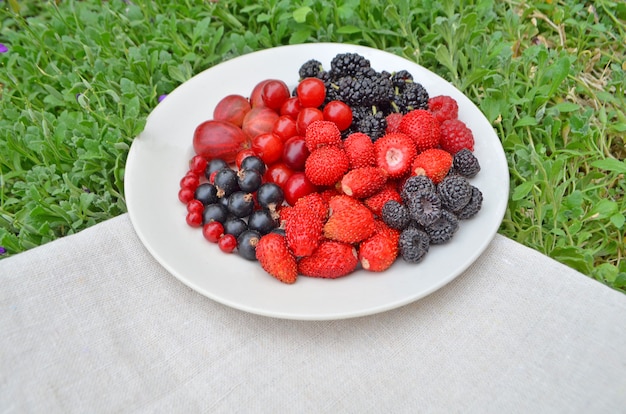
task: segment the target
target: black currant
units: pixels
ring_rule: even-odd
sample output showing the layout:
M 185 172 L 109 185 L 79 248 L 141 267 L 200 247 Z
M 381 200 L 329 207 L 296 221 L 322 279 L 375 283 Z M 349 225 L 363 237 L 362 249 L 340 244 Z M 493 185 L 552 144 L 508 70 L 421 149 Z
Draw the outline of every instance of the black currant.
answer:
M 256 255 L 256 246 L 262 235 L 257 231 L 248 229 L 241 233 L 241 234 L 237 239 L 237 250 L 240 255 L 246 259 L 251 260 L 257 260 Z
M 237 173 L 232 168 L 226 167 L 217 171 L 214 180 L 214 184 L 218 190 L 217 193 L 218 197 L 227 197 L 234 192 L 238 190 L 237 177 Z
M 238 182 L 239 188 L 243 191 L 250 193 L 254 192 L 258 190 L 262 183 L 262 175 L 259 171 L 251 169 L 241 169 L 237 174 L 238 178 Z
M 263 207 L 274 211 L 283 203 L 284 199 L 284 193 L 280 186 L 274 183 L 269 183 L 269 182 L 261 185 L 257 191 L 257 200 L 259 204 Z
M 205 170 L 205 175 L 207 179 L 210 179 L 211 174 L 223 168 L 228 167 L 228 165 L 224 160 L 217 158 L 210 161 L 209 161 Z
M 264 209 L 253 211 L 248 218 L 248 225 L 249 229 L 255 230 L 262 234 L 267 234 L 272 230 L 277 227 L 278 223 L 273 217 L 271 211 Z
M 234 217 L 229 217 L 223 224 L 224 230 L 224 234 L 232 234 L 236 238 L 240 236 L 244 231 L 248 229 L 247 223 L 240 218 Z
M 242 191 L 234 191 L 228 198 L 228 209 L 230 213 L 237 217 L 241 218 L 249 216 L 253 212 L 254 208 L 254 201 L 252 193 L 246 193 Z
M 255 156 L 248 156 L 242 160 L 240 167 L 241 170 L 248 169 L 257 170 L 261 175 L 265 174 L 266 170 L 266 166 L 263 161 L 259 157 Z
M 201 201 L 205 206 L 209 204 L 213 204 L 218 201 L 217 192 L 217 188 L 213 184 L 207 183 L 203 183 L 198 186 L 195 192 L 195 199 Z
M 223 223 L 227 219 L 228 215 L 228 210 L 223 205 L 219 204 L 212 204 L 205 206 L 203 213 L 203 224 L 213 221 L 217 221 Z

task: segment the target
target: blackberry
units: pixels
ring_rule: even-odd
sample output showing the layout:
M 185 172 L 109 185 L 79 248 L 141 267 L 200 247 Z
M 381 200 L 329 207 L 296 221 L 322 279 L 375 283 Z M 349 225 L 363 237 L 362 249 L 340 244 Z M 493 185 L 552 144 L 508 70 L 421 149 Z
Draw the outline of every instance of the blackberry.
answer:
M 478 213 L 482 206 L 483 196 L 481 191 L 475 186 L 471 186 L 472 190 L 470 201 L 468 203 L 465 207 L 456 213 L 458 218 L 462 220 L 468 219 L 472 217 Z
M 314 59 L 311 59 L 306 62 L 300 67 L 299 72 L 300 80 L 309 77 L 318 77 L 320 73 L 324 71 L 322 63 Z
M 425 227 L 425 232 L 429 235 L 431 244 L 442 244 L 450 240 L 458 229 L 459 226 L 457 217 L 452 213 L 442 208 L 440 217 L 433 223 Z
M 331 61 L 331 71 L 333 71 L 333 75 L 337 77 L 346 76 L 355 76 L 366 69 L 370 68 L 370 61 L 364 57 L 356 53 L 345 53 L 341 54 L 337 54 Z
M 480 165 L 478 160 L 470 150 L 466 148 L 463 148 L 454 155 L 453 162 L 453 166 L 454 172 L 463 176 L 467 178 L 473 178 L 480 170 Z
M 394 95 L 394 90 L 390 80 L 378 73 L 375 72 L 372 74 L 355 77 L 346 76 L 339 79 L 337 83 L 340 100 L 351 106 L 378 106 L 387 105 Z
M 405 204 L 412 193 L 423 192 L 433 192 L 437 189 L 431 179 L 424 175 L 419 176 L 412 176 L 407 179 L 404 184 L 401 191 L 401 196 Z
M 411 221 L 411 218 L 408 210 L 406 206 L 394 200 L 390 200 L 385 203 L 382 209 L 381 215 L 383 222 L 392 228 L 399 230 L 403 230 L 408 227 Z
M 455 212 L 460 210 L 468 204 L 472 195 L 472 187 L 468 180 L 464 177 L 459 175 L 454 174 L 452 175 L 447 175 L 437 186 L 437 191 L 442 203 L 442 206 L 450 211 Z
M 435 191 L 429 192 L 411 192 L 406 204 L 412 219 L 423 226 L 429 226 L 438 220 L 441 216 L 443 210 L 442 208 L 440 199 Z
M 407 82 L 413 82 L 413 77 L 411 73 L 406 70 L 400 70 L 400 71 L 393 73 L 390 78 L 394 87 L 401 88 L 405 86 Z
M 353 110 L 353 122 L 350 128 L 349 127 L 350 132 L 361 132 L 367 134 L 374 141 L 386 134 L 387 122 L 384 113 L 368 107 L 355 107 Z
M 417 263 L 421 261 L 429 250 L 430 243 L 430 239 L 427 233 L 414 227 L 409 227 L 401 232 L 399 240 L 399 252 L 401 257 L 406 261 L 410 263 Z
M 428 109 L 428 102 L 429 96 L 427 91 L 420 83 L 414 82 L 406 82 L 402 88 L 397 88 L 398 93 L 394 95 L 392 105 L 396 111 L 405 114 L 416 109 Z

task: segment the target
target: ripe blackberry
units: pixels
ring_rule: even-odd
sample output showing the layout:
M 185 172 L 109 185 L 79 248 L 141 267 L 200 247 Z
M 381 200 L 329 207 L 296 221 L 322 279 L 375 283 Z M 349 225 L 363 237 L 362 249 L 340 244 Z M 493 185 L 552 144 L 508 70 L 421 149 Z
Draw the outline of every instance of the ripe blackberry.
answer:
M 427 91 L 420 83 L 414 82 L 406 82 L 402 88 L 397 88 L 397 92 L 393 97 L 393 101 L 392 105 L 395 111 L 405 114 L 416 109 L 428 109 L 428 102 L 429 96 Z
M 406 261 L 410 263 L 417 263 L 421 261 L 429 250 L 430 242 L 430 238 L 427 233 L 414 227 L 409 227 L 401 232 L 399 240 L 399 252 L 401 257 Z
M 355 132 L 361 132 L 367 134 L 374 141 L 386 134 L 387 123 L 386 118 L 383 112 L 367 107 L 353 107 L 353 123 L 349 129 L 350 133 Z
M 367 75 L 363 74 L 355 77 L 347 76 L 342 77 L 336 82 L 338 89 L 338 93 L 341 100 L 351 106 L 363 106 L 365 107 L 387 105 L 390 100 L 394 95 L 394 90 L 390 80 L 375 72 Z
M 460 175 L 452 174 L 454 175 L 447 175 L 437 186 L 437 190 L 443 207 L 448 210 L 454 212 L 458 211 L 465 207 L 470 200 L 472 193 L 472 186 L 466 178 Z
M 322 63 L 314 59 L 311 59 L 306 62 L 300 67 L 299 72 L 300 80 L 309 77 L 318 77 L 320 73 L 324 70 Z
M 470 186 L 472 187 L 472 191 L 470 200 L 466 206 L 462 209 L 456 213 L 458 218 L 462 220 L 468 219 L 472 217 L 478 213 L 482 206 L 483 196 L 481 191 L 475 186 Z
M 459 226 L 457 217 L 452 213 L 442 208 L 440 217 L 433 223 L 425 227 L 425 232 L 429 235 L 431 244 L 442 244 L 450 240 L 458 229 Z
M 418 176 L 412 176 L 407 179 L 403 185 L 401 192 L 401 196 L 405 204 L 409 198 L 411 193 L 424 192 L 434 192 L 436 188 L 433 182 L 428 177 L 424 175 Z
M 402 88 L 409 82 L 413 82 L 413 77 L 411 73 L 406 70 L 400 70 L 400 71 L 393 73 L 390 78 L 394 87 L 401 88 Z
M 441 216 L 443 210 L 442 208 L 440 199 L 435 191 L 429 192 L 416 192 L 410 193 L 406 204 L 412 219 L 422 226 L 429 226 L 438 220 Z
M 475 176 L 480 170 L 480 165 L 478 160 L 470 150 L 466 148 L 459 150 L 454 156 L 453 161 L 453 166 L 454 172 L 467 178 L 471 178 Z
M 382 209 L 381 215 L 382 221 L 390 227 L 399 230 L 403 230 L 408 227 L 411 221 L 411 217 L 408 210 L 406 206 L 394 200 L 390 200 L 385 203 Z
M 345 53 L 341 54 L 337 54 L 331 61 L 331 71 L 333 71 L 333 75 L 338 78 L 344 76 L 355 76 L 366 69 L 370 67 L 370 61 L 364 57 L 356 53 Z

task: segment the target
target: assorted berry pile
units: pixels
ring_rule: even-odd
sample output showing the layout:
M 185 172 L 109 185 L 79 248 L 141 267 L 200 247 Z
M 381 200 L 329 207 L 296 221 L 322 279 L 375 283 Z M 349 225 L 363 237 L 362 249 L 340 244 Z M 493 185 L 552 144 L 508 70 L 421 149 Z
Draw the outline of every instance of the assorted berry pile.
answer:
M 474 217 L 482 207 L 483 195 L 470 181 L 481 169 L 474 152 L 474 134 L 458 117 L 458 104 L 453 98 L 443 95 L 430 97 L 424 88 L 405 70 L 392 73 L 374 71 L 365 57 L 352 53 L 335 55 L 327 72 L 317 60 L 309 60 L 300 67 L 298 85 L 291 92 L 284 81 L 270 78 L 257 84 L 249 96 L 229 95 L 219 101 L 211 118 L 197 126 L 193 139 L 195 155 L 190 161 L 188 173 L 181 179 L 178 197 L 187 207 L 187 225 L 200 228 L 203 236 L 226 253 L 236 252 L 245 259 L 258 261 L 265 271 L 284 283 L 294 283 L 299 275 L 322 278 L 341 278 L 360 268 L 374 272 L 386 271 L 398 258 L 410 263 L 421 262 L 432 245 L 444 244 L 452 238 L 462 221 Z

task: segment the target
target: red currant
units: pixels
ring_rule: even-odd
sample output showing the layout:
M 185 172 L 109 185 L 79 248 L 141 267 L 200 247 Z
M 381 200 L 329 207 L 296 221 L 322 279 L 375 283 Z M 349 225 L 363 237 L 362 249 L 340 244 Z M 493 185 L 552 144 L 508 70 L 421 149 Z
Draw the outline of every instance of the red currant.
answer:
M 262 91 L 261 96 L 265 105 L 266 106 L 271 109 L 278 110 L 282 105 L 290 96 L 290 92 L 288 87 L 284 81 L 274 79 L 267 82 L 263 87 Z
M 279 161 L 282 156 L 283 148 L 283 142 L 280 137 L 272 133 L 264 133 L 256 136 L 252 141 L 252 149 L 259 158 L 267 165 L 269 165 Z
M 326 88 L 323 81 L 317 78 L 309 77 L 311 78 L 306 78 L 299 82 L 296 90 L 298 98 L 302 107 L 307 108 L 307 107 L 316 108 L 323 104 L 326 96 Z
M 210 221 L 203 226 L 202 231 L 204 238 L 210 242 L 217 243 L 220 238 L 224 235 L 224 228 L 221 222 L 215 221 Z
M 264 176 L 265 181 L 274 183 L 283 188 L 285 184 L 294 172 L 282 162 L 278 162 L 270 166 L 267 170 Z
M 230 234 L 224 234 L 218 241 L 218 245 L 220 249 L 221 250 L 225 253 L 232 253 L 235 249 L 237 246 L 237 240 L 234 235 Z
M 195 174 L 188 174 L 182 178 L 180 182 L 180 187 L 183 188 L 187 188 L 192 190 L 193 192 L 198 187 L 199 183 L 199 177 Z
M 178 194 L 178 197 L 181 202 L 185 204 L 189 203 L 190 201 L 194 199 L 194 190 L 193 190 L 189 188 L 181 188 Z
M 186 217 L 186 221 L 189 226 L 194 227 L 200 227 L 202 224 L 203 218 L 202 213 L 197 212 L 193 211 L 195 212 L 188 212 Z
M 299 113 L 297 118 L 296 123 L 297 130 L 299 135 L 303 136 L 305 135 L 307 126 L 311 123 L 315 121 L 324 119 L 322 111 L 316 108 L 303 108 Z
M 306 146 L 306 143 L 304 138 L 300 136 L 295 136 L 288 139 L 284 144 L 282 158 L 283 162 L 290 168 L 296 171 L 303 171 L 304 169 L 305 163 L 310 153 Z
M 330 121 L 335 123 L 340 131 L 344 131 L 352 124 L 353 118 L 352 110 L 348 105 L 343 102 L 335 100 L 330 102 L 324 107 L 323 112 L 324 120 Z
M 296 123 L 294 119 L 287 115 L 281 115 L 275 122 L 273 127 L 272 132 L 280 137 L 284 141 L 298 134 L 297 133 Z
M 191 213 L 192 212 L 196 212 L 201 214 L 204 210 L 204 205 L 201 201 L 196 199 L 191 199 L 187 204 L 187 211 Z
M 292 174 L 283 187 L 285 201 L 289 204 L 293 206 L 299 198 L 307 195 L 317 191 L 317 187 L 311 183 L 303 172 L 297 172 Z
M 190 161 L 190 171 L 198 175 L 199 175 L 203 174 L 205 170 L 208 163 L 207 159 L 199 155 L 195 155 Z

